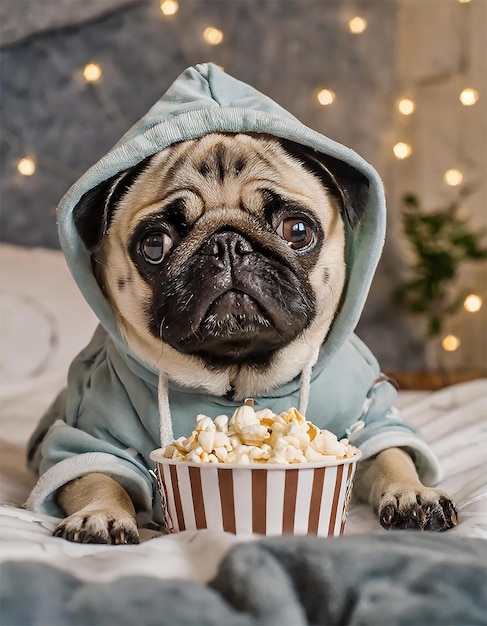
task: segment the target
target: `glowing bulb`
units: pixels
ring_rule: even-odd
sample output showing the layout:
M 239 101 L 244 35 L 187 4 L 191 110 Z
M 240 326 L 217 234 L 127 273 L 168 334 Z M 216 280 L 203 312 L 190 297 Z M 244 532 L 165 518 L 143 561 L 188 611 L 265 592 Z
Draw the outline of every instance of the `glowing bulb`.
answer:
M 459 97 L 461 102 L 465 106 L 470 106 L 474 105 L 477 101 L 479 96 L 478 92 L 474 89 L 470 88 L 466 88 L 461 92 Z
M 464 304 L 464 308 L 469 312 L 475 312 L 479 311 L 482 306 L 482 298 L 475 294 L 471 294 L 466 297 Z
M 458 0 L 460 4 L 461 3 L 468 3 L 472 0 Z
M 216 45 L 220 44 L 223 40 L 223 31 L 213 27 L 209 27 L 204 30 L 203 36 L 207 43 L 211 45 Z
M 24 176 L 29 176 L 33 175 L 36 169 L 36 165 L 34 160 L 29 157 L 25 157 L 20 160 L 17 165 L 18 172 Z
M 349 20 L 348 24 L 349 30 L 352 34 L 359 34 L 365 31 L 367 27 L 367 22 L 363 17 L 356 16 Z
M 179 9 L 179 5 L 177 1 L 175 0 L 165 0 L 161 3 L 160 8 L 163 14 L 167 16 L 171 16 L 175 14 L 178 10 Z
M 402 142 L 398 142 L 393 148 L 394 155 L 399 159 L 402 160 L 408 158 L 412 153 L 412 147 L 408 144 Z
M 453 335 L 446 335 L 442 341 L 442 346 L 445 351 L 451 352 L 455 351 L 459 348 L 460 344 L 460 339 L 457 337 Z
M 398 102 L 397 107 L 400 113 L 406 116 L 411 114 L 415 111 L 416 105 L 414 101 L 410 99 L 406 98 L 403 98 Z
M 463 173 L 456 169 L 451 169 L 446 171 L 443 178 L 445 183 L 450 186 L 456 186 L 460 185 L 463 181 Z
M 317 98 L 320 104 L 324 106 L 331 104 L 334 102 L 336 96 L 334 92 L 331 90 L 325 89 L 321 89 L 317 95 Z
M 92 83 L 97 82 L 101 78 L 102 72 L 100 66 L 94 63 L 90 63 L 85 66 L 83 71 L 83 75 L 87 83 Z

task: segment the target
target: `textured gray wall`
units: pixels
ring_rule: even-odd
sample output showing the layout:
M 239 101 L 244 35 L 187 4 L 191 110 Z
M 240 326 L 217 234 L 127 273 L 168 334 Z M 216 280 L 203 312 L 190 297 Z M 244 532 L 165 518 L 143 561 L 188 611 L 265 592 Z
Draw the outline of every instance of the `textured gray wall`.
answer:
M 380 141 L 390 124 L 391 99 L 394 88 L 393 60 L 396 2 L 360 2 L 361 13 L 369 17 L 369 29 L 363 36 L 353 37 L 346 29 L 345 3 L 326 0 L 291 0 L 181 1 L 179 13 L 171 19 L 163 18 L 157 2 L 133 2 L 106 13 L 106 2 L 99 3 L 101 14 L 82 24 L 66 0 L 48 1 L 47 5 L 59 7 L 55 25 L 59 24 L 64 10 L 68 25 L 27 33 L 18 7 L 37 9 L 40 4 L 26 1 L 9 5 L 16 8 L 6 22 L 8 28 L 1 56 L 2 121 L 3 139 L 1 147 L 2 239 L 16 244 L 57 246 L 54 209 L 62 195 L 81 174 L 116 142 L 122 133 L 150 108 L 185 67 L 210 59 L 224 66 L 226 71 L 271 96 L 308 125 L 353 148 L 375 164 L 380 161 Z M 103 79 L 95 85 L 86 85 L 81 76 L 81 68 L 93 59 L 103 68 Z M 35 174 L 29 178 L 20 176 L 15 166 L 24 153 L 33 153 L 39 163 Z M 221 46 L 210 47 L 201 36 L 207 24 L 220 27 L 226 38 Z M 320 107 L 314 96 L 320 85 L 332 87 L 338 99 L 332 107 Z

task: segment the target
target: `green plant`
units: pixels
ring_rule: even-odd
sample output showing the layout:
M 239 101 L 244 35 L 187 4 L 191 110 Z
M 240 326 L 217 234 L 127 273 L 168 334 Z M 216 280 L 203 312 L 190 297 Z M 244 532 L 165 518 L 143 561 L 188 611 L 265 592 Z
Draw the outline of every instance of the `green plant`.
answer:
M 451 203 L 446 208 L 429 211 L 423 209 L 417 196 L 411 193 L 403 196 L 403 221 L 404 231 L 413 252 L 413 261 L 409 268 L 407 279 L 399 285 L 395 293 L 396 298 L 414 314 L 423 316 L 426 321 L 428 338 L 435 338 L 442 332 L 445 319 L 460 308 L 466 294 L 454 288 L 460 266 L 467 261 L 474 262 L 487 258 L 487 248 L 482 246 L 482 238 L 486 231 L 474 231 L 469 228 L 467 220 L 459 216 L 460 203 L 471 193 L 469 189 L 461 189 L 457 200 Z

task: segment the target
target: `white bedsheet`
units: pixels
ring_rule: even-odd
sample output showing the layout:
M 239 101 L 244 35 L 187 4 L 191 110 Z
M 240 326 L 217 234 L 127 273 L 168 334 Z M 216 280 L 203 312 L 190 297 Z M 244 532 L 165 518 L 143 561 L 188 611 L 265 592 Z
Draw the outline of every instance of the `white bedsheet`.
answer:
M 186 532 L 169 536 L 156 536 L 150 531 L 142 531 L 142 543 L 137 546 L 78 545 L 50 536 L 58 520 L 24 510 L 22 506 L 35 480 L 25 467 L 25 445 L 37 420 L 64 384 L 68 366 L 72 358 L 87 342 L 96 325 L 95 318 L 81 297 L 71 279 L 60 252 L 3 245 L 0 249 L 1 284 L 0 293 L 1 321 L 0 404 L 1 408 L 0 437 L 0 550 L 1 560 L 39 560 L 62 568 L 87 580 L 107 580 L 123 575 L 151 575 L 163 578 L 176 577 L 201 582 L 209 581 L 216 572 L 219 562 L 230 546 L 241 540 L 251 540 L 252 536 L 238 539 L 232 535 L 208 531 Z M 397 404 L 405 418 L 418 425 L 438 456 L 444 469 L 444 478 L 439 486 L 456 500 L 459 512 L 459 525 L 448 534 L 487 538 L 487 474 L 485 470 L 487 443 L 487 380 L 478 380 L 432 393 L 418 392 L 400 392 Z M 384 533 L 372 512 L 364 505 L 352 504 L 345 534 Z

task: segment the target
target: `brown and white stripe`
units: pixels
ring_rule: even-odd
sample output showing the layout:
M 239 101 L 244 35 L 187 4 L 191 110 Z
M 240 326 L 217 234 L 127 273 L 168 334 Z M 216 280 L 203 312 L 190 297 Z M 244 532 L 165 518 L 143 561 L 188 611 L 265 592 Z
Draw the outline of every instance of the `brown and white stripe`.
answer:
M 334 536 L 343 534 L 347 515 L 353 477 L 359 455 L 353 458 L 322 466 L 316 464 L 285 466 L 262 465 L 232 466 L 221 464 L 195 464 L 158 458 L 157 463 L 160 480 L 162 481 L 173 532 L 206 528 L 240 534 L 256 533 L 266 535 L 297 534 L 312 534 L 322 536 Z

